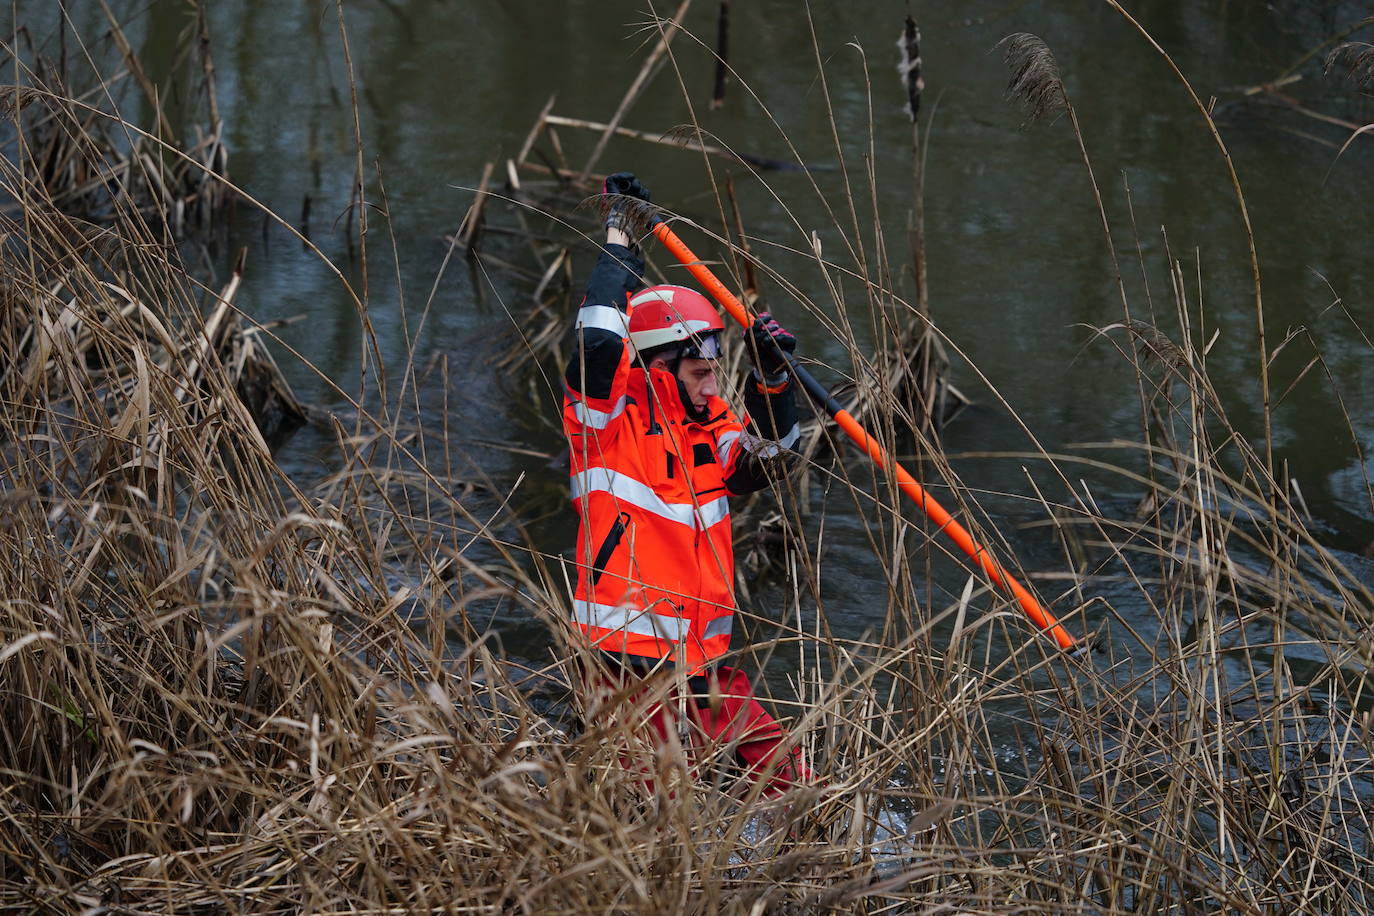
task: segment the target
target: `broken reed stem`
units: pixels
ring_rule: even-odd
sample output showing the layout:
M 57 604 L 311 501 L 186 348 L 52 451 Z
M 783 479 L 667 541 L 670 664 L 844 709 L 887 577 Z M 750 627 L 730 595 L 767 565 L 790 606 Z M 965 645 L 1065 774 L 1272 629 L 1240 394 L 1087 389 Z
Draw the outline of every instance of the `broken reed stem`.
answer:
M 929 317 L 929 305 L 926 264 L 924 206 L 924 155 L 920 139 L 919 111 L 924 84 L 919 44 L 920 32 L 913 18 L 907 15 L 898 45 L 900 56 L 898 71 L 902 79 L 907 111 L 912 127 L 912 140 L 911 144 L 913 196 L 911 228 L 911 263 L 916 289 L 917 309 L 922 316 Z
M 726 184 L 726 196 L 729 203 L 733 222 L 734 243 L 731 249 L 732 255 L 737 251 L 742 257 L 736 259 L 741 268 L 736 272 L 743 276 L 744 286 L 741 299 L 751 312 L 760 295 L 754 261 L 749 242 L 744 226 L 735 189 L 733 176 L 727 175 Z
M 720 0 L 717 24 L 717 36 L 713 85 L 710 107 L 713 110 L 720 108 L 724 103 L 730 70 L 728 62 L 729 54 L 729 26 L 730 0 Z
M 471 254 L 482 226 L 483 214 L 488 198 L 487 188 L 495 165 L 489 162 L 485 165 L 479 181 L 473 202 L 465 214 L 456 237 L 455 247 L 462 249 L 465 253 Z
M 757 164 L 763 161 L 760 157 L 750 157 L 723 148 L 702 143 L 695 139 L 675 133 L 669 134 L 661 134 L 610 124 L 550 114 L 546 114 L 543 119 L 546 125 L 561 126 L 598 131 L 645 141 L 650 143 L 692 151 L 749 164 Z M 582 180 L 586 179 L 588 173 L 584 173 Z
M 110 8 L 106 0 L 99 0 L 101 10 L 104 14 L 112 36 L 123 58 L 125 65 L 133 76 L 150 108 L 154 111 L 157 121 L 156 130 L 165 143 L 176 144 L 176 135 L 166 117 L 160 94 L 145 73 L 140 59 L 131 46 L 118 19 Z

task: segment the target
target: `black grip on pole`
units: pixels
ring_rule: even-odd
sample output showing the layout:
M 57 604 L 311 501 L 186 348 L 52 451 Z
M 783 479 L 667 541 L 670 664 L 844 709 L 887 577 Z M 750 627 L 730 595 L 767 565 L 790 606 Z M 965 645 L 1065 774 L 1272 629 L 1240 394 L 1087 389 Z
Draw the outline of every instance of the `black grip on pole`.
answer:
M 829 392 L 826 388 L 809 373 L 804 367 L 800 365 L 792 354 L 783 353 L 792 372 L 814 402 L 824 410 L 829 416 L 833 417 L 844 408 Z

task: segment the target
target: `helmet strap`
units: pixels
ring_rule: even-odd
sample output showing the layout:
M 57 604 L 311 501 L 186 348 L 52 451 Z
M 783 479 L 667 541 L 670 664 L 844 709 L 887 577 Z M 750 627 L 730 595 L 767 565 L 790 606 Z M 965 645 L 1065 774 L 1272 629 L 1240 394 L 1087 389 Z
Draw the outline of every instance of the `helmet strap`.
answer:
M 695 422 L 703 422 L 706 418 L 707 411 L 699 411 L 693 406 L 684 382 L 680 379 L 678 375 L 684 356 L 684 348 L 679 347 L 663 364 L 663 369 L 671 375 L 677 386 L 679 397 L 688 418 Z M 645 359 L 644 354 L 640 354 L 640 361 L 646 371 L 651 368 L 653 363 L 666 354 L 656 352 Z
M 705 420 L 707 411 L 703 410 L 699 411 L 692 405 L 688 392 L 684 383 L 674 373 L 680 399 L 688 418 L 695 422 L 701 422 Z
M 707 410 L 697 410 L 692 403 L 685 384 L 678 375 L 679 370 L 683 357 L 679 356 L 670 363 L 668 368 L 676 382 L 679 396 L 688 419 L 699 423 L 707 419 Z

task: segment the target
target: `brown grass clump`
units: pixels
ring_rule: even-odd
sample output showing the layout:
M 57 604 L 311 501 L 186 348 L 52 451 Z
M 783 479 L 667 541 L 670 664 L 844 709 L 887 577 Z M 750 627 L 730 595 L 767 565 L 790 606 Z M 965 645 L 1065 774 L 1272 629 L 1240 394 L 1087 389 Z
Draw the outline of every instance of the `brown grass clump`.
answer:
M 1105 456 L 1036 456 L 1064 485 L 1042 499 L 1043 527 L 1064 543 L 1067 570 L 1054 608 L 1069 627 L 1096 630 L 1097 659 L 1067 661 L 1030 635 L 1008 602 L 972 578 L 958 598 L 919 598 L 926 563 L 950 563 L 888 488 L 837 448 L 811 468 L 827 492 L 804 502 L 785 494 L 791 592 L 776 619 L 751 621 L 753 662 L 790 665 L 793 686 L 777 703 L 826 782 L 768 801 L 734 778 L 728 747 L 701 760 L 649 743 L 612 710 L 625 700 L 580 690 L 578 653 L 565 638 L 569 585 L 559 556 L 530 541 L 504 507 L 511 494 L 470 484 L 447 457 L 456 431 L 411 423 L 393 403 L 334 423 L 337 472 L 307 491 L 275 465 L 238 358 L 269 334 L 233 308 L 235 283 L 210 286 L 191 274 L 130 196 L 117 194 L 99 230 L 74 218 L 33 174 L 39 163 L 24 149 L 0 166 L 0 193 L 17 201 L 0 226 L 0 551 L 0 696 L 0 908 L 38 912 L 995 913 L 1345 913 L 1371 910 L 1370 762 L 1365 685 L 1373 595 L 1309 529 L 1211 389 L 1181 269 L 1171 275 L 1175 320 L 1158 328 L 1128 318 L 1099 331 L 1135 356 L 1150 439 Z M 868 400 L 870 425 L 891 445 L 912 420 L 862 353 L 854 326 L 907 312 L 879 250 L 845 262 L 814 250 L 835 334 L 855 356 L 851 384 Z M 889 583 L 884 625 L 861 638 L 830 633 L 822 580 L 827 497 L 853 502 Z M 494 605 L 544 622 L 554 652 L 534 671 L 508 660 L 482 621 Z M 1107 511 L 1075 485 L 1078 464 L 1094 467 L 1143 497 L 1139 514 Z M 935 452 L 927 472 L 977 528 L 981 504 Z M 82 132 L 80 111 L 54 92 L 62 131 Z M 531 280 L 547 290 L 562 268 L 552 259 Z M 839 281 L 864 288 L 847 309 Z

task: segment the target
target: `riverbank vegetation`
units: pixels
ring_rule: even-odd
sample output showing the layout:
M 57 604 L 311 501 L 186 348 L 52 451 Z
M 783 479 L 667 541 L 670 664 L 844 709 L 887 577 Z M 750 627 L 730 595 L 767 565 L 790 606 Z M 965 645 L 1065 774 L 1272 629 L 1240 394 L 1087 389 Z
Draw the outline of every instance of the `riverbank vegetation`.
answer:
M 823 782 L 768 800 L 734 777 L 727 748 L 705 760 L 654 745 L 578 688 L 579 653 L 565 626 L 571 589 L 559 547 L 537 543 L 510 508 L 519 482 L 480 480 L 451 448 L 461 431 L 414 421 L 415 377 L 443 365 L 367 366 L 377 382 L 347 411 L 318 417 L 297 402 L 267 354 L 273 332 L 238 310 L 239 273 L 212 285 L 194 252 L 224 199 L 256 206 L 227 180 L 228 153 L 199 139 L 180 144 L 65 86 L 11 45 L 22 88 L 3 89 L 9 132 L 0 179 L 0 659 L 0 907 L 33 913 L 578 912 L 1366 913 L 1374 897 L 1368 679 L 1374 594 L 1343 556 L 1323 545 L 1261 431 L 1234 424 L 1209 379 L 1197 276 L 1175 258 L 1154 302 L 1135 308 L 1122 287 L 1122 318 L 1097 331 L 1133 367 L 1142 436 L 1071 455 L 1018 455 L 1056 482 L 1025 496 L 1030 526 L 1058 546 L 1057 566 L 1032 579 L 1068 627 L 1089 634 L 1097 653 L 1069 659 L 1033 635 L 1010 602 L 975 575 L 952 597 L 924 583 L 958 561 L 888 484 L 842 445 L 813 450 L 808 491 L 783 493 L 767 564 L 783 572 L 785 606 L 746 620 L 737 651 L 752 666 L 787 665 L 791 691 L 775 699 Z M 826 283 L 814 301 L 854 364 L 835 367 L 864 399 L 868 426 L 897 452 L 918 452 L 925 478 L 1007 559 L 979 490 L 959 477 L 865 341 L 874 325 L 939 326 L 939 303 L 918 303 L 888 262 L 870 171 L 847 169 L 841 226 L 860 247 L 843 255 L 803 251 Z M 863 634 L 836 634 L 826 618 L 825 506 L 855 506 L 887 584 L 882 624 Z M 1018 91 L 1069 111 L 1058 63 L 1039 40 L 1021 35 L 1004 46 Z M 511 663 L 487 620 L 494 603 L 546 626 L 553 651 L 533 667 Z M 305 421 L 332 441 L 328 475 L 295 480 L 273 462 L 273 445 Z M 732 256 L 769 276 L 770 253 L 720 232 Z M 1131 508 L 1098 503 L 1085 471 L 1139 497 Z M 362 246 L 388 230 L 363 204 L 351 210 Z M 367 288 L 331 264 L 369 330 Z M 1127 623 L 1122 605 L 1144 608 L 1149 629 Z M 647 760 L 654 788 L 622 761 Z

